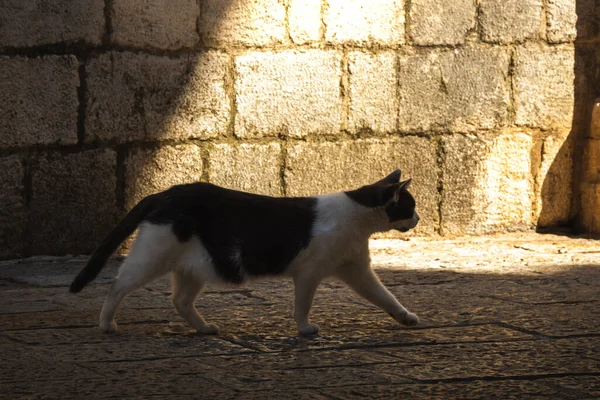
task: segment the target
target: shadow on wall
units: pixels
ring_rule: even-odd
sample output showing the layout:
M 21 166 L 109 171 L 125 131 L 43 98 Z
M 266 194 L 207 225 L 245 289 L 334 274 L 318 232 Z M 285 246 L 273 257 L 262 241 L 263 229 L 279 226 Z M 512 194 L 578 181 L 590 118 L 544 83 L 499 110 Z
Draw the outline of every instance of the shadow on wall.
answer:
M 178 0 L 174 2 L 106 2 L 106 29 L 101 47 L 82 51 L 79 70 L 81 78 L 79 140 L 76 152 L 66 155 L 62 153 L 44 158 L 35 167 L 33 189 L 46 195 L 31 197 L 29 254 L 45 254 L 88 253 L 94 249 L 106 233 L 112 229 L 120 217 L 144 196 L 181 182 L 207 179 L 206 150 L 202 140 L 232 135 L 233 86 L 229 79 L 233 67 L 232 56 L 217 46 L 212 38 L 229 27 L 222 27 L 232 1 L 204 2 Z M 198 4 L 211 4 L 210 10 Z
M 583 228 L 582 213 L 582 197 L 581 186 L 586 167 L 584 159 L 585 149 L 589 132 L 590 117 L 594 98 L 594 92 L 600 89 L 600 81 L 598 75 L 600 56 L 597 39 L 600 29 L 599 24 L 600 10 L 593 0 L 576 0 L 577 23 L 573 57 L 573 101 L 571 125 L 566 136 L 559 133 L 554 136 L 551 129 L 545 138 L 541 138 L 536 149 L 540 157 L 536 160 L 535 156 L 531 158 L 537 161 L 538 170 L 533 173 L 539 179 L 536 184 L 541 186 L 540 204 L 537 205 L 538 219 L 538 230 L 547 230 L 548 227 L 566 225 L 579 230 Z M 547 101 L 553 101 L 552 91 L 555 87 L 549 87 Z

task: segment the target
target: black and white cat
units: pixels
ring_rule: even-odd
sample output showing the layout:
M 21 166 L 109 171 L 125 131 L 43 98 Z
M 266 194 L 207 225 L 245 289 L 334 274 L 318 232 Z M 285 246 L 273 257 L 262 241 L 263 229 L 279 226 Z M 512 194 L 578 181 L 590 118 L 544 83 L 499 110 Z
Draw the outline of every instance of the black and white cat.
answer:
M 295 291 L 294 317 L 300 334 L 318 333 L 319 326 L 309 322 L 309 313 L 317 287 L 324 278 L 332 276 L 341 279 L 359 294 L 404 325 L 413 326 L 419 322 L 418 317 L 404 308 L 379 280 L 370 267 L 368 240 L 371 234 L 395 229 L 404 232 L 415 227 L 419 221 L 413 196 L 407 191 L 410 180 L 400 182 L 401 171 L 397 170 L 378 182 L 350 191 L 304 198 L 276 198 L 230 190 L 206 183 L 195 183 L 176 186 L 145 198 L 134 207 L 102 242 L 70 286 L 70 291 L 76 293 L 95 278 L 118 246 L 139 227 L 139 234 L 110 289 L 100 314 L 100 328 L 106 332 L 114 332 L 117 328 L 114 318 L 119 304 L 127 294 L 169 272 L 172 276 L 173 304 L 184 319 L 200 333 L 217 334 L 218 327 L 205 321 L 195 308 L 195 299 L 206 284 L 230 283 L 240 284 L 258 277 L 279 275 L 293 278 Z

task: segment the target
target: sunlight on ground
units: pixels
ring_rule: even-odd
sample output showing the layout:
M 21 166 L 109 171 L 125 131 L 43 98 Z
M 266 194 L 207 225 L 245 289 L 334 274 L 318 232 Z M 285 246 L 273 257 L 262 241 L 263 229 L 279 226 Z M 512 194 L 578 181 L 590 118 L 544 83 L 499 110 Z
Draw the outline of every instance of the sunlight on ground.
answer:
M 407 240 L 391 240 L 385 239 L 371 240 L 370 245 L 373 265 L 377 268 L 400 269 L 434 269 L 468 273 L 513 274 L 526 275 L 562 271 L 566 269 L 588 265 L 600 265 L 600 241 L 592 239 L 530 233 L 516 233 L 487 236 L 451 238 L 447 239 L 423 238 L 411 238 Z

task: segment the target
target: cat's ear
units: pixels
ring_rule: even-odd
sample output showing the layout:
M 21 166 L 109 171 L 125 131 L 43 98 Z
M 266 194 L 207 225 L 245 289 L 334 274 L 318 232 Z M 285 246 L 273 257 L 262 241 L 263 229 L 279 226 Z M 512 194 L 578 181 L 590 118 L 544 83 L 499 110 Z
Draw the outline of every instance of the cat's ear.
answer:
M 398 202 L 401 191 L 406 191 L 410 185 L 413 179 L 408 179 L 408 180 L 398 183 L 387 186 L 383 191 L 382 196 L 382 200 L 384 204 L 392 200 L 395 202 Z
M 378 183 L 395 184 L 399 182 L 400 180 L 401 175 L 401 171 L 398 169 L 393 172 L 384 178 L 377 182 Z
M 398 183 L 400 184 L 395 185 L 395 190 L 393 196 L 393 201 L 398 203 L 399 199 L 401 190 L 402 191 L 407 191 L 412 181 L 412 179 L 408 179 L 408 180 Z
M 408 190 L 409 187 L 412 181 L 412 178 L 409 178 L 408 180 L 401 182 L 400 181 L 400 185 L 399 190 Z
M 390 200 L 397 201 L 399 196 L 400 188 L 401 184 L 399 183 L 394 183 L 396 184 L 389 185 L 383 189 L 382 188 L 381 200 L 382 204 L 387 204 Z

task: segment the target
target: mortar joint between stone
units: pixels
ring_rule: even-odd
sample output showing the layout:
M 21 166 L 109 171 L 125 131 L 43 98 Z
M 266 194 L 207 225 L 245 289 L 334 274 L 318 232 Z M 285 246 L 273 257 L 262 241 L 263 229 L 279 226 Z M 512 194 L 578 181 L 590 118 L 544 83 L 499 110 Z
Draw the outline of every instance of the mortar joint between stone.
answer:
M 414 44 L 411 39 L 411 35 L 410 35 L 412 27 L 410 11 L 412 6 L 412 0 L 404 0 L 402 5 L 404 14 L 404 37 L 406 45 L 412 45 Z
M 229 122 L 226 131 L 226 136 L 235 137 L 235 122 L 237 114 L 237 107 L 236 90 L 235 88 L 237 77 L 236 63 L 234 54 L 228 53 L 229 57 L 225 73 L 224 82 L 225 91 L 229 99 Z
M 86 71 L 86 65 L 87 59 L 78 59 L 79 64 L 78 67 L 78 71 L 79 85 L 77 89 L 78 100 L 77 129 L 77 142 L 80 146 L 85 142 L 85 125 L 86 103 L 87 88 Z
M 342 50 L 342 55 L 340 65 L 341 70 L 340 81 L 341 112 L 340 119 L 340 133 L 349 133 L 349 118 L 351 101 L 350 94 L 350 78 L 349 53 L 347 49 Z
M 286 178 L 287 160 L 287 155 L 288 151 L 287 147 L 287 143 L 285 141 L 280 144 L 280 179 L 281 193 L 284 197 L 288 196 L 288 190 Z
M 435 229 L 436 233 L 443 234 L 443 214 L 444 184 L 444 167 L 446 155 L 445 148 L 441 139 L 441 137 L 437 136 L 432 138 L 435 144 L 436 148 L 436 156 L 437 178 L 437 187 L 436 187 L 438 196 L 437 203 L 438 223 Z
M 116 177 L 115 198 L 117 211 L 123 215 L 124 215 L 127 210 L 125 208 L 125 189 L 126 181 L 125 160 L 127 156 L 130 152 L 129 148 L 124 147 L 121 149 L 115 149 L 116 155 Z
M 320 7 L 320 17 L 319 36 L 319 40 L 325 43 L 326 37 L 327 25 L 325 21 L 325 15 L 329 7 L 329 5 L 328 0 L 321 0 Z
M 112 16 L 114 12 L 114 0 L 105 0 L 104 11 L 105 27 L 104 34 L 102 39 L 102 43 L 107 46 L 109 46 L 113 40 L 114 28 L 112 22 Z

